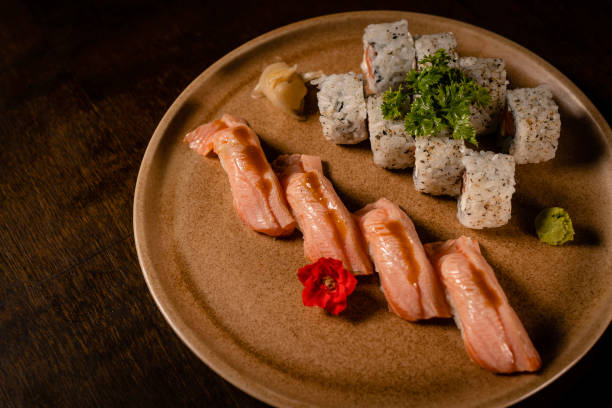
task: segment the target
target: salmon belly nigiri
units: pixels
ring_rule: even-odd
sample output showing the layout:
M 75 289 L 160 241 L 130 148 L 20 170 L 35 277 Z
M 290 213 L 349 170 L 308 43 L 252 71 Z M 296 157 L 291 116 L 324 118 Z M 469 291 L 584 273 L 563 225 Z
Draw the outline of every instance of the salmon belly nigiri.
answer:
M 416 232 L 414 225 L 408 215 L 395 204 L 386 198 L 381 198 L 376 202 L 368 205 L 355 213 L 355 215 L 366 241 L 380 279 L 383 291 L 387 300 L 390 310 L 402 318 L 412 321 L 437 317 L 447 317 L 451 316 L 440 281 L 428 259 L 423 246 Z
M 461 330 L 466 349 L 471 359 L 481 367 L 496 373 L 530 372 L 538 370 L 541 366 L 541 360 L 518 316 L 510 305 L 491 267 L 481 254 L 478 241 L 463 236 L 458 239 L 424 245 L 434 266 L 441 276 L 458 325 Z
M 295 228 L 295 221 L 288 207 L 279 182 L 264 154 L 257 136 L 244 120 L 226 114 L 220 119 L 200 126 L 185 136 L 185 142 L 198 153 L 205 156 L 214 151 L 218 156 L 222 166 L 228 176 L 232 192 L 234 208 L 244 223 L 253 230 L 272 236 L 285 236 L 291 234 Z
M 287 200 L 304 238 L 304 253 L 309 262 L 316 262 L 319 258 L 326 257 L 334 258 L 343 262 L 344 267 L 356 275 L 372 274 L 373 270 L 371 262 L 366 252 L 362 236 L 353 218 L 336 193 L 330 181 L 323 175 L 320 157 L 294 154 L 280 156 L 273 164 L 285 191 Z

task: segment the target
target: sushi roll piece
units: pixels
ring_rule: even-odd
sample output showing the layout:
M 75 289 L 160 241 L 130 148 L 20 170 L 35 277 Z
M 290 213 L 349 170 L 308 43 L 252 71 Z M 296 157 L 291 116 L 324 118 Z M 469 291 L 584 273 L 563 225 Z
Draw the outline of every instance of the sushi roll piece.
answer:
M 368 127 L 369 127 L 371 149 L 373 153 L 373 160 L 376 166 L 391 169 L 405 169 L 414 165 L 415 140 L 413 136 L 405 132 L 403 120 L 387 120 L 383 118 L 381 107 L 383 99 L 381 95 L 373 95 L 367 98 Z
M 394 22 L 368 25 L 365 29 L 363 40 L 364 53 L 361 68 L 366 78 L 369 91 L 375 94 L 379 94 L 402 83 L 407 73 L 415 68 L 415 55 L 414 40 L 408 29 L 408 24 L 406 19 Z
M 501 131 L 505 144 L 508 148 L 509 154 L 513 156 L 517 164 L 540 163 L 554 158 L 558 144 L 561 128 L 561 122 L 558 107 L 548 86 L 542 85 L 535 88 L 526 88 L 509 90 L 507 94 L 507 108 Z
M 311 83 L 318 86 L 319 90 L 317 94 L 318 104 L 322 129 L 325 138 L 337 144 L 355 144 L 365 140 L 368 136 L 365 122 L 367 113 L 363 85 L 362 75 L 350 72 L 346 74 L 335 74 L 314 79 Z
M 417 137 L 415 144 L 415 163 L 413 173 L 413 179 L 416 191 L 436 195 L 448 195 L 454 197 L 460 195 L 461 183 L 461 178 L 464 168 L 462 161 L 463 151 L 465 147 L 463 140 L 456 140 L 446 136 L 442 135 L 433 137 Z
M 466 150 L 462 159 L 465 170 L 463 177 L 463 186 L 461 194 L 458 200 L 458 218 L 461 224 L 469 228 L 478 229 L 499 227 L 504 225 L 511 219 L 511 199 L 515 189 L 515 161 L 513 156 L 486 151 L 476 152 Z
M 507 81 L 504 61 L 500 58 L 489 58 L 461 57 L 459 60 L 459 68 L 470 78 L 471 78 L 479 85 L 487 88 L 491 97 L 490 104 L 484 108 L 474 105 L 470 107 L 471 115 L 471 122 L 475 130 L 477 135 L 485 134 L 489 134 L 495 131 L 500 123 L 506 107 L 506 103 Z
M 451 61 L 449 62 L 449 66 L 457 68 L 459 56 L 456 50 L 457 46 L 457 42 L 452 32 L 446 32 L 448 33 L 443 33 L 423 35 L 415 39 L 416 58 L 418 70 L 422 69 L 426 65 L 432 65 L 428 63 L 424 65 L 418 62 L 425 57 L 433 55 L 440 49 L 445 50 L 447 55 L 451 57 Z

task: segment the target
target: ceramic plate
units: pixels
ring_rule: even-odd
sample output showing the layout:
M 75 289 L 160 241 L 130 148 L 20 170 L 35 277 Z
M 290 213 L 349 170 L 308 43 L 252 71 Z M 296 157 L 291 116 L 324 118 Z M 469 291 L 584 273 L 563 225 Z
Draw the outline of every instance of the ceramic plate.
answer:
M 357 12 L 320 17 L 283 27 L 250 41 L 209 67 L 178 97 L 159 124 L 144 156 L 135 193 L 134 226 L 139 258 L 147 284 L 166 319 L 186 344 L 207 364 L 230 382 L 263 401 L 279 406 L 477 406 L 506 405 L 519 400 L 548 384 L 584 355 L 604 331 L 612 317 L 612 219 L 608 204 L 612 199 L 611 129 L 589 100 L 565 76 L 533 53 L 498 35 L 467 24 L 443 18 L 404 12 Z M 327 73 L 359 72 L 362 33 L 366 24 L 407 19 L 413 35 L 452 31 L 458 40 L 460 55 L 504 58 L 511 88 L 549 84 L 561 109 L 562 133 L 556 159 L 545 163 L 517 166 L 512 221 L 504 227 L 480 231 L 463 228 L 456 219 L 456 201 L 415 193 L 410 172 L 391 172 L 373 166 L 368 143 L 343 148 L 324 140 L 312 96 L 307 103 L 308 120 L 299 122 L 277 111 L 266 100 L 253 100 L 250 95 L 264 66 L 280 58 L 302 71 L 322 70 Z M 351 212 L 384 196 L 401 205 L 413 219 L 423 242 L 448 239 L 464 234 L 476 238 L 544 361 L 539 374 L 495 375 L 479 368 L 467 358 L 459 331 L 450 319 L 412 325 L 388 312 L 376 277 L 361 279 L 347 309 L 340 317 L 333 317 L 317 308 L 303 307 L 297 269 L 306 263 L 299 233 L 287 239 L 273 239 L 244 228 L 234 211 L 228 181 L 217 159 L 197 156 L 181 141 L 186 132 L 205 122 L 218 118 L 225 112 L 245 118 L 259 135 L 268 159 L 291 152 L 322 156 L 326 172 Z M 577 234 L 574 243 L 559 248 L 542 244 L 534 237 L 533 220 L 540 208 L 561 205 L 571 213 Z

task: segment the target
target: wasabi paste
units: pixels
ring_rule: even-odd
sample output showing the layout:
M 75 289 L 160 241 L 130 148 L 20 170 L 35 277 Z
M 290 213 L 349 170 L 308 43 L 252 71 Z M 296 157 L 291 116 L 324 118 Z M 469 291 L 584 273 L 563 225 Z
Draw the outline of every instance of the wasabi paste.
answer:
M 574 231 L 569 214 L 562 208 L 558 207 L 553 207 L 542 210 L 537 216 L 535 220 L 535 226 L 538 239 L 542 242 L 552 245 L 561 245 L 574 239 Z

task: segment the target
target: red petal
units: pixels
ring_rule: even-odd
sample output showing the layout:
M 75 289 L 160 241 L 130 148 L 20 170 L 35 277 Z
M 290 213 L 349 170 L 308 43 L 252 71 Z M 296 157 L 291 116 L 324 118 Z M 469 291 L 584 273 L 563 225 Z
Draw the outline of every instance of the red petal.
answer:
M 353 275 L 352 273 L 347 270 L 343 268 L 339 273 L 338 282 L 347 289 L 347 295 L 353 292 L 357 284 L 357 280 Z
M 299 279 L 303 284 L 310 278 L 314 275 L 318 275 L 320 273 L 319 269 L 315 266 L 317 264 L 308 264 L 298 270 L 298 277 Z
M 317 306 L 324 307 L 331 301 L 333 301 L 333 296 L 325 287 L 318 285 L 312 285 L 304 288 L 302 293 L 302 297 L 304 305 L 309 306 Z
M 345 287 L 347 292 L 347 296 L 351 294 L 355 289 L 357 285 L 358 282 L 356 278 L 349 272 L 347 279 L 344 284 L 344 288 Z
M 303 303 L 308 306 L 318 305 L 320 302 L 320 298 L 324 295 L 321 291 L 319 287 L 315 285 L 311 285 L 305 287 L 302 292 Z
M 334 294 L 335 294 L 335 299 L 346 299 L 348 295 L 347 291 L 345 286 L 341 285 L 338 285 Z
M 345 297 L 344 300 L 333 304 L 330 304 L 327 308 L 326 306 L 326 311 L 327 311 L 337 316 L 339 313 L 346 309 L 347 305 L 347 302 Z

